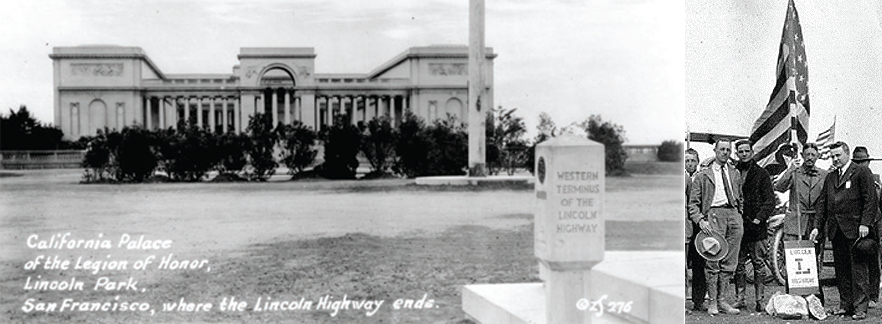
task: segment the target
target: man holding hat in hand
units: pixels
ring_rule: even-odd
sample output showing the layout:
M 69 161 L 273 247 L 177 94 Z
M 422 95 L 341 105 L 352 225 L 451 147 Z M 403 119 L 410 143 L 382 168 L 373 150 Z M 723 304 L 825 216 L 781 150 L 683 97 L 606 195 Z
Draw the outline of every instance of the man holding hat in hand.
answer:
M 714 147 L 715 158 L 711 166 L 698 172 L 694 178 L 688 207 L 691 220 L 699 225 L 702 234 L 695 239 L 696 247 L 705 257 L 712 255 L 707 261 L 705 267 L 708 295 L 708 314 L 715 315 L 721 311 L 731 314 L 738 314 L 739 310 L 726 303 L 727 295 L 730 296 L 731 281 L 735 273 L 744 228 L 741 213 L 741 174 L 728 162 L 731 154 L 731 143 L 726 140 L 718 140 Z M 715 246 L 714 240 L 720 247 L 719 251 Z M 722 246 L 728 247 L 727 253 Z
M 820 231 L 825 231 L 832 242 L 838 290 L 840 294 L 840 309 L 834 315 L 850 315 L 855 320 L 866 319 L 870 291 L 868 269 L 871 257 L 866 255 L 866 248 L 874 249 L 875 239 L 874 226 L 879 210 L 872 172 L 866 167 L 851 162 L 848 145 L 839 141 L 830 146 L 834 169 L 829 172 L 825 180 L 824 188 L 817 204 L 817 217 L 809 239 L 814 241 Z

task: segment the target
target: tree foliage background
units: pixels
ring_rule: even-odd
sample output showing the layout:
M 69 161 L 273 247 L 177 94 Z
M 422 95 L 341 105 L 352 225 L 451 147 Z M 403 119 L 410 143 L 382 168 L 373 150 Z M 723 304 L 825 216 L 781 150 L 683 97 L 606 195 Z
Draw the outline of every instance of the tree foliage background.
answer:
M 666 162 L 678 162 L 684 160 L 684 147 L 683 143 L 673 140 L 667 140 L 662 142 L 662 143 L 658 148 L 657 156 L 659 161 Z
M 624 164 L 628 157 L 626 152 L 623 147 L 623 143 L 627 140 L 625 136 L 625 129 L 621 126 L 607 121 L 603 121 L 600 115 L 592 115 L 587 119 L 578 125 L 588 134 L 588 139 L 604 144 L 606 156 L 605 158 L 606 170 L 606 175 L 621 175 L 625 173 L 625 169 Z
M 0 116 L 0 150 L 45 150 L 68 149 L 81 149 L 85 147 L 74 142 L 62 140 L 63 132 L 59 129 L 42 124 L 34 117 L 30 113 L 25 105 L 21 105 L 17 112 L 10 109 L 8 116 Z

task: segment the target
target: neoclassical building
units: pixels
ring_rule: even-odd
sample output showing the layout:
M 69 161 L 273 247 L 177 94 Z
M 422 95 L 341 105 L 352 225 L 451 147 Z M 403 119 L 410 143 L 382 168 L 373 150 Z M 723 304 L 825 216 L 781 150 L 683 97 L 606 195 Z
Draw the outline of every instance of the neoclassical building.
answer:
M 378 115 L 388 114 L 396 125 L 401 121 L 404 112 L 409 110 L 429 121 L 453 115 L 467 121 L 468 97 L 468 48 L 464 46 L 443 46 L 411 47 L 368 73 L 336 74 L 316 73 L 314 48 L 241 48 L 238 56 L 239 64 L 234 66 L 230 74 L 165 74 L 140 47 L 101 46 L 53 47 L 54 93 L 54 121 L 68 140 L 95 134 L 99 128 L 119 129 L 129 125 L 141 125 L 149 129 L 176 127 L 180 120 L 189 120 L 200 126 L 220 132 L 245 131 L 250 116 L 258 112 L 271 113 L 276 123 L 289 123 L 298 120 L 316 129 L 331 124 L 338 115 L 355 124 L 366 121 Z M 488 47 L 486 58 L 486 106 L 493 107 L 493 59 L 497 56 Z

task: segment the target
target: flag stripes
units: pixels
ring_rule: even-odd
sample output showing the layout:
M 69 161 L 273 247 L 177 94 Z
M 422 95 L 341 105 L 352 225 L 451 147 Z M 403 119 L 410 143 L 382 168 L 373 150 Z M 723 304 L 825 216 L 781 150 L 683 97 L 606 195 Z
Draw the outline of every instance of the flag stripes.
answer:
M 819 153 L 821 159 L 828 159 L 830 156 L 830 146 L 834 143 L 835 139 L 835 119 L 833 125 L 828 129 L 820 133 L 817 138 L 816 143 L 820 149 Z
M 761 115 L 754 124 L 751 134 L 750 139 L 754 144 L 755 160 L 761 166 L 773 163 L 784 163 L 776 160 L 776 154 L 781 146 L 795 140 L 804 143 L 808 140 L 809 105 L 807 84 L 808 74 L 803 40 L 801 28 L 794 3 L 790 0 L 782 33 L 781 43 L 779 49 L 776 71 L 776 81 L 768 103 Z M 791 139 L 791 129 L 796 129 L 796 139 Z M 796 121 L 792 122 L 791 116 L 796 116 Z

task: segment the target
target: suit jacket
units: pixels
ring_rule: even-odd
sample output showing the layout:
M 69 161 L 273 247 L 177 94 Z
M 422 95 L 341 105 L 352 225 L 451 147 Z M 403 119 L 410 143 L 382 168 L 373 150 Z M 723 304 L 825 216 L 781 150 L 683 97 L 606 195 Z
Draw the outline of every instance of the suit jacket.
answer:
M 697 172 L 693 178 L 692 189 L 689 199 L 689 204 L 688 208 L 691 220 L 696 223 L 705 216 L 711 207 L 712 202 L 715 189 L 714 176 L 712 167 L 708 167 Z M 732 187 L 733 203 L 740 213 L 742 204 L 741 179 L 740 172 L 730 164 L 726 164 L 728 174 L 731 180 L 730 185 Z
M 815 175 L 810 175 L 808 171 L 803 167 L 785 171 L 775 183 L 775 190 L 781 192 L 785 192 L 789 190 L 789 204 L 784 223 L 784 230 L 785 234 L 799 235 L 799 228 L 804 232 L 800 234 L 806 234 L 814 224 L 817 217 L 816 210 L 816 205 L 824 189 L 824 181 L 828 171 L 819 168 L 815 165 L 812 169 Z M 796 211 L 797 203 L 802 213 L 801 224 L 797 223 Z M 790 189 L 795 186 L 795 190 Z
M 873 223 L 879 213 L 878 206 L 878 198 L 875 191 L 872 173 L 869 168 L 852 163 L 841 178 L 837 171 L 830 171 L 825 178 L 824 188 L 817 205 L 818 217 L 814 225 L 821 231 L 825 230 L 829 238 L 833 239 L 838 227 L 849 240 L 855 240 L 859 235 L 859 225 L 864 225 L 870 228 L 872 233 L 874 228 Z
M 743 179 L 742 189 L 743 199 L 743 211 L 742 215 L 744 222 L 744 231 L 743 242 L 752 242 L 765 239 L 767 235 L 766 222 L 774 211 L 775 203 L 775 197 L 770 177 L 768 172 L 753 161 L 739 163 L 738 167 Z M 753 220 L 759 220 L 759 224 L 754 224 Z

